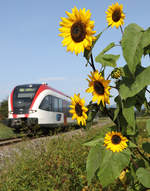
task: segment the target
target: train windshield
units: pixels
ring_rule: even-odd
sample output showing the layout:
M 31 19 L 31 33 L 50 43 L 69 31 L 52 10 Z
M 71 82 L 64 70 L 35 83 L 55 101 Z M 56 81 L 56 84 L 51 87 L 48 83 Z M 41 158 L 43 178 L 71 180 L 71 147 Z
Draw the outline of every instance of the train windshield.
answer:
M 14 89 L 13 100 L 13 107 L 14 113 L 19 114 L 19 113 L 22 114 L 20 113 L 24 114 L 29 112 L 28 111 L 35 95 L 40 85 L 25 85 L 23 86 L 18 86 Z

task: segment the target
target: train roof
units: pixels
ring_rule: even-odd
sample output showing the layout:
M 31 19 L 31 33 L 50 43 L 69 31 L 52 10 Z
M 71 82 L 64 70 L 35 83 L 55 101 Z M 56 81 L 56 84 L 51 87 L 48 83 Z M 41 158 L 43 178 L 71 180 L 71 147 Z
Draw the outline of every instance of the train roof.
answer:
M 15 86 L 14 90 L 15 89 L 21 88 L 25 87 L 23 88 L 29 88 L 27 87 L 32 88 L 32 87 L 35 88 L 39 89 L 40 87 L 44 87 L 40 89 L 42 90 L 42 91 L 46 89 L 49 89 L 64 96 L 69 98 L 69 96 L 58 90 L 53 88 L 53 87 L 50 86 L 46 83 L 40 83 L 42 84 L 38 83 L 36 84 L 32 83 L 34 84 L 30 83 L 32 84 L 24 84 Z

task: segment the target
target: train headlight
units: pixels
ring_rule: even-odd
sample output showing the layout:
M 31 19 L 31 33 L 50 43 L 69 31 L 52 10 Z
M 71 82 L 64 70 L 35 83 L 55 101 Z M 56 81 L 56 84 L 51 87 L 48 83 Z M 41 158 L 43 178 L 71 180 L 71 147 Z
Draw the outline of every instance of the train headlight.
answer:
M 9 111 L 9 114 L 13 114 L 13 111 Z
M 31 114 L 37 112 L 37 110 L 29 110 L 29 114 Z

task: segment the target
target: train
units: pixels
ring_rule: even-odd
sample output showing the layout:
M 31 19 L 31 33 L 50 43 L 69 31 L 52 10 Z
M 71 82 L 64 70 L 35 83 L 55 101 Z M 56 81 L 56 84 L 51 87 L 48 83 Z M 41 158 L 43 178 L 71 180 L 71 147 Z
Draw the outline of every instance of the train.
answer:
M 45 126 L 54 126 L 59 124 L 66 125 L 74 122 L 72 119 L 72 115 L 69 111 L 71 102 L 70 97 L 60 91 L 55 89 L 51 87 L 46 83 L 41 83 L 43 84 L 28 84 L 18 85 L 13 89 L 8 98 L 8 123 L 10 127 L 18 127 L 22 125 L 22 124 L 26 124 L 28 126 L 34 125 Z

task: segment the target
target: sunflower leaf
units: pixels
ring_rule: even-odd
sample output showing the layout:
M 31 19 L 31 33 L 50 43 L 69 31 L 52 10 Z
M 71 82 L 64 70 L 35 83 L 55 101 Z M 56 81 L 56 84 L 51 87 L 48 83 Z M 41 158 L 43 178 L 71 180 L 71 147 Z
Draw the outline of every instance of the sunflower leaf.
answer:
M 150 154 L 150 143 L 148 142 L 144 142 L 142 145 L 143 150 L 149 154 Z
M 128 166 L 130 160 L 130 156 L 131 154 L 129 150 L 130 149 L 126 149 L 121 152 L 114 153 L 111 151 L 105 149 L 101 150 L 101 157 L 99 159 L 100 166 L 99 167 L 98 176 L 103 187 L 105 187 L 114 182 L 119 176 L 121 172 L 124 168 Z
M 149 54 L 150 57 L 150 28 L 149 28 L 145 31 L 144 31 L 142 43 L 143 47 L 144 51 L 143 49 L 143 54 L 144 56 L 148 54 Z
M 97 112 L 98 112 L 99 108 L 97 104 L 93 104 L 91 102 L 88 106 L 88 110 L 87 115 L 88 115 L 86 127 L 88 128 L 92 125 L 93 121 L 96 116 Z
M 150 73 L 150 66 L 146 68 L 137 75 L 134 82 L 130 83 L 132 82 L 127 78 L 124 79 L 124 82 L 123 80 L 121 85 L 120 83 L 119 91 L 122 98 L 123 99 L 125 99 L 129 97 L 133 97 L 135 95 L 148 85 L 150 84 L 150 77 L 149 79 Z
M 128 65 L 129 69 L 132 74 L 135 72 L 136 68 L 136 67 L 139 63 L 141 59 L 143 53 L 143 49 L 141 41 L 142 41 L 143 34 L 144 30 L 139 26 L 136 24 L 130 24 L 125 28 L 123 36 L 121 43 L 123 52 L 123 55 Z
M 104 50 L 97 55 L 99 56 L 96 56 L 95 61 L 102 64 L 103 67 L 108 66 L 112 67 L 116 67 L 116 61 L 119 59 L 120 55 L 106 54 L 105 53 L 107 52 L 112 48 L 116 46 L 114 42 L 113 42 L 111 43 L 110 43 L 107 47 L 103 49 Z
M 122 111 L 124 118 L 125 116 L 125 119 L 129 125 L 129 128 L 126 130 L 130 132 L 127 132 L 131 134 L 129 135 L 133 134 L 134 136 L 135 132 L 135 124 L 136 126 L 135 120 L 134 105 L 133 107 L 134 103 L 134 100 L 130 99 L 129 99 L 125 101 L 124 100 L 123 105 Z
M 103 67 L 108 66 L 112 67 L 116 67 L 116 63 L 120 56 L 120 55 L 106 54 L 102 54 L 100 53 L 95 59 L 95 61 L 101 63 Z
M 96 145 L 101 143 L 102 145 L 104 142 L 104 138 L 100 135 L 91 140 L 86 141 L 88 142 L 83 143 L 84 146 L 88 146 L 93 147 L 94 146 L 95 148 Z
M 144 47 L 144 54 L 143 52 L 144 56 L 146 56 L 148 53 L 150 57 L 150 45 L 146 46 L 148 47 Z
M 100 54 L 104 55 L 102 54 L 104 54 L 112 48 L 115 47 L 115 43 L 113 42 L 111 43 L 105 48 L 103 50 Z
M 149 50 L 148 52 L 149 53 L 150 53 L 149 51 L 150 51 L 150 27 L 148 29 L 144 31 L 142 41 L 142 47 L 146 49 L 144 50 Z M 145 52 L 144 53 L 145 56 L 147 52 Z
M 150 119 L 146 121 L 146 128 L 149 136 L 150 136 Z
M 88 184 L 90 184 L 92 179 L 94 176 L 97 169 L 99 168 L 100 164 L 100 159 L 102 156 L 101 147 L 99 145 L 95 145 L 97 146 L 91 148 L 90 152 L 89 152 L 86 164 L 87 176 Z
M 145 187 L 148 188 L 150 188 L 150 170 L 148 169 L 143 168 L 139 168 L 136 172 L 136 174 L 140 183 Z

